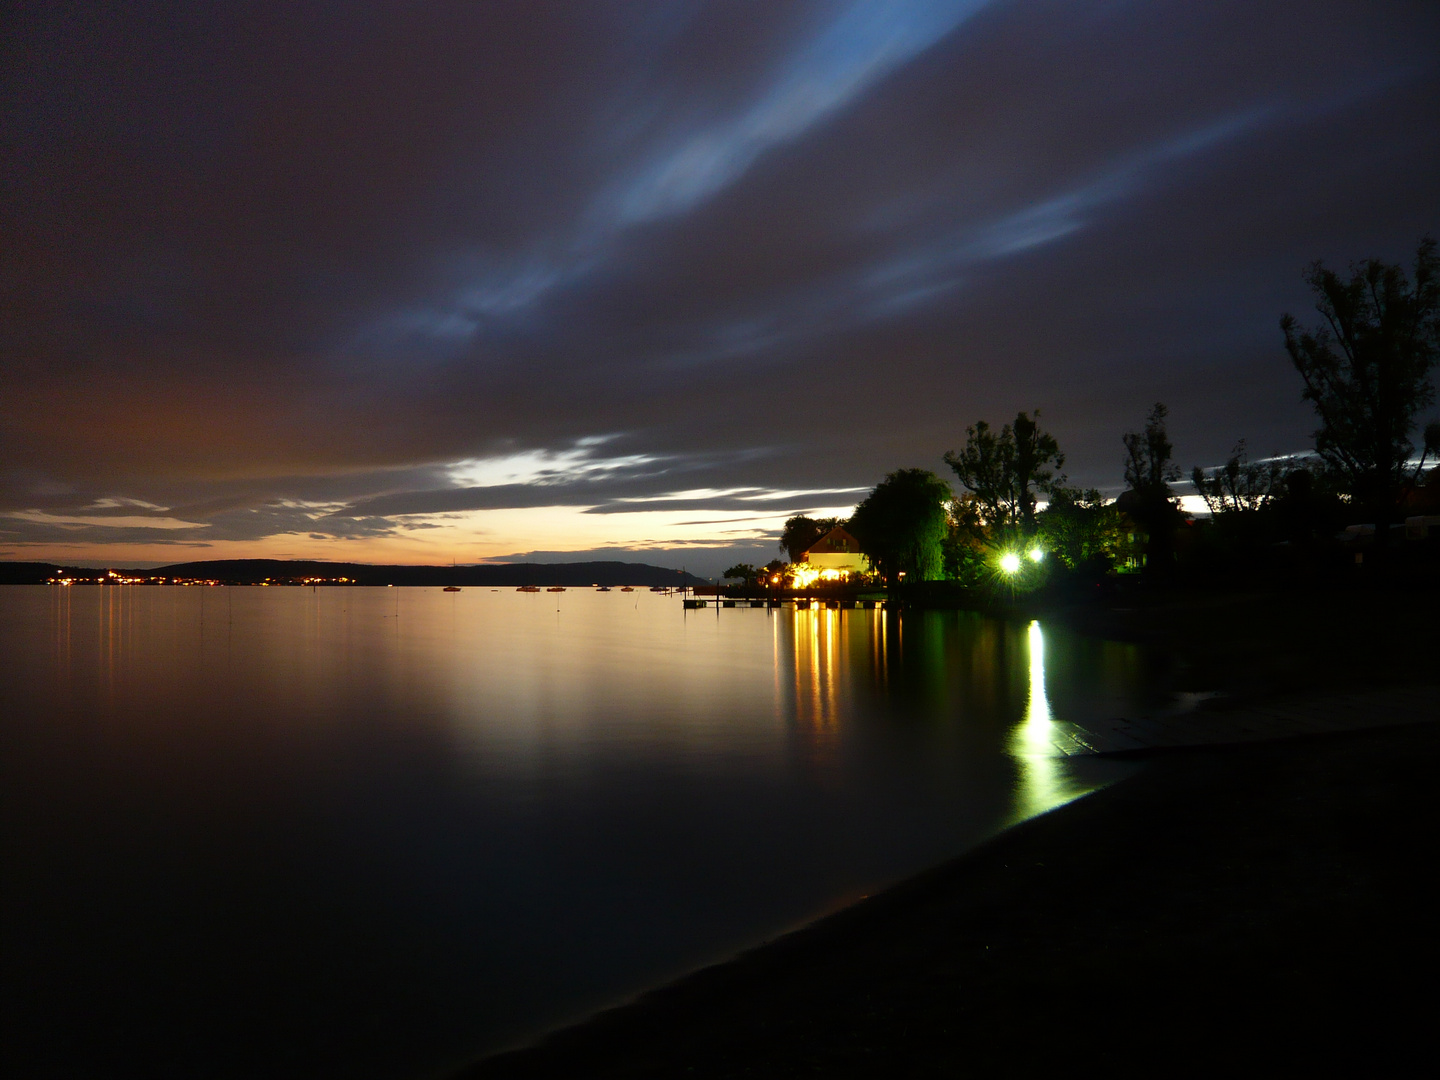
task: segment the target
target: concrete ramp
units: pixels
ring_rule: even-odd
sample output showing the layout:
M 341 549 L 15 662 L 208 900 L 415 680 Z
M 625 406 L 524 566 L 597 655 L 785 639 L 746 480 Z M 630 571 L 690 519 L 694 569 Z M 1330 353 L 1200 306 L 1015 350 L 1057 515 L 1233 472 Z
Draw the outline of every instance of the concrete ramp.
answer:
M 1440 688 L 1432 686 L 1405 686 L 1372 691 L 1299 697 L 1271 704 L 1197 710 L 1177 715 L 1163 715 L 1136 719 L 1122 718 L 1087 723 L 1055 722 L 1051 740 L 1057 751 L 1066 756 L 1101 755 L 1175 748 L 1247 743 L 1428 722 L 1440 721 Z

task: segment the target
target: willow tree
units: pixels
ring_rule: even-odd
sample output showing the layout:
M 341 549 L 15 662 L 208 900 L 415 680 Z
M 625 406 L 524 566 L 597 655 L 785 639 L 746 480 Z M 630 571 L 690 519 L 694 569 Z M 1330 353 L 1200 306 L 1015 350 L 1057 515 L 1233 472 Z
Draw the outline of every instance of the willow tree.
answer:
M 943 576 L 943 546 L 948 528 L 947 505 L 953 497 L 949 485 L 934 473 L 924 469 L 902 469 L 888 474 L 854 510 L 848 526 L 877 570 L 889 581 L 897 581 L 902 574 L 911 581 L 937 579 Z

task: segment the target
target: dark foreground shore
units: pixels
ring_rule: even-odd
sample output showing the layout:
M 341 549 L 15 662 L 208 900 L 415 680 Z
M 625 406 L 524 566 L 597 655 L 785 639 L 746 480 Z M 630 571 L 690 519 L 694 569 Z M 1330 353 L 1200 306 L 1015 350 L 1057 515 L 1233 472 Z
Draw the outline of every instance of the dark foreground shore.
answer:
M 1137 777 L 1008 832 L 969 855 L 778 941 L 550 1037 L 537 1047 L 488 1060 L 460 1074 L 464 1077 L 647 1077 L 1029 1075 L 1048 1070 L 1161 1075 L 1316 1070 L 1328 1075 L 1398 1075 L 1430 1055 L 1440 941 L 1434 862 L 1440 843 L 1440 724 L 1158 756 Z

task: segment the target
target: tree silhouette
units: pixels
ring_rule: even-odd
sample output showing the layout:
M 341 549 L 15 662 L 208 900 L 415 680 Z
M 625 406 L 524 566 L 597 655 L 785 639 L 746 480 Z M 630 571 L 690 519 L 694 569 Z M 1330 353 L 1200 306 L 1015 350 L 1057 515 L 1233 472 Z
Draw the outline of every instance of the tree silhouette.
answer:
M 1147 533 L 1145 571 L 1152 575 L 1168 574 L 1174 555 L 1174 531 L 1180 520 L 1180 514 L 1169 483 L 1180 479 L 1180 470 L 1172 459 L 1173 449 L 1166 430 L 1167 408 L 1163 403 L 1155 403 L 1142 431 L 1125 433 L 1123 442 L 1126 449 L 1125 478 L 1128 488 L 1117 501 L 1117 508 L 1129 514 Z
M 1037 515 L 1038 531 L 1044 547 L 1070 569 L 1102 574 L 1110 569 L 1124 533 L 1125 517 L 1114 503 L 1108 503 L 1097 489 L 1075 489 L 1056 484 L 1046 508 Z
M 1190 478 L 1212 515 L 1260 510 L 1270 504 L 1280 492 L 1285 472 L 1284 463 L 1277 459 L 1256 462 L 1249 459 L 1246 443 L 1242 438 L 1234 447 L 1231 456 L 1223 466 L 1207 470 L 1195 465 Z
M 1063 467 L 1064 457 L 1055 438 L 1038 427 L 1039 409 L 1031 418 L 1023 412 L 1018 413 L 1012 428 L 1015 448 L 1014 461 L 1014 485 L 1015 501 L 1020 521 L 1028 532 L 1034 532 L 1036 503 L 1034 491 L 1051 492 L 1056 481 L 1055 470 Z
M 947 530 L 946 506 L 953 497 L 949 485 L 934 473 L 921 469 L 902 469 L 888 474 L 855 509 L 849 524 L 863 551 L 883 576 L 894 582 L 902 573 L 912 581 L 938 579 L 943 573 L 943 545 Z
M 1402 267 L 1372 259 L 1352 266 L 1346 279 L 1317 261 L 1306 275 L 1323 321 L 1306 330 L 1288 313 L 1280 319 L 1287 352 L 1306 385 L 1302 397 L 1313 405 L 1321 424 L 1314 433 L 1316 450 L 1340 489 L 1376 518 L 1378 541 L 1383 544 L 1402 483 L 1417 478 L 1409 463 L 1415 448 L 1411 441 L 1418 412 L 1435 400 L 1430 375 L 1440 349 L 1440 263 L 1434 238 L 1424 237 L 1417 247 L 1412 280 Z
M 1054 437 L 1039 428 L 1037 409 L 1033 417 L 1021 412 L 996 435 L 983 419 L 968 429 L 966 445 L 959 453 L 950 450 L 943 457 L 963 485 L 973 494 L 982 519 L 986 525 L 1003 530 L 1020 526 L 1029 534 L 1035 530 L 1036 492 L 1050 492 L 1063 478 L 1056 479 L 1055 471 L 1064 466 L 1064 458 Z
M 973 504 L 982 524 L 1003 528 L 1013 521 L 1011 480 L 1013 473 L 1014 443 L 1012 430 L 1006 425 L 999 434 L 993 432 L 987 421 L 981 420 L 967 429 L 967 442 L 959 453 L 947 451 L 943 458 L 956 474 L 962 484 L 973 494 Z

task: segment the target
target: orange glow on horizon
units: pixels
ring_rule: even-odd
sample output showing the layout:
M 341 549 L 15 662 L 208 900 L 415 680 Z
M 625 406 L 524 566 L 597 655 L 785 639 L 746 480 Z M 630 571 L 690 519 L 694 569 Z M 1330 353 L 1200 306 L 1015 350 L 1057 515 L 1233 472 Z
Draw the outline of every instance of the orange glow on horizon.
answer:
M 3 559 L 95 566 L 137 566 L 231 559 L 270 559 L 400 565 L 472 564 L 534 551 L 586 553 L 583 558 L 604 558 L 607 547 L 628 560 L 644 561 L 647 548 L 672 551 L 677 548 L 717 549 L 771 542 L 783 525 L 784 514 L 757 519 L 753 511 L 717 511 L 705 522 L 695 522 L 693 511 L 653 510 L 608 514 L 588 514 L 585 507 L 560 506 L 397 518 L 393 533 L 352 538 L 289 533 L 248 540 L 203 540 L 204 528 L 195 528 L 192 541 L 185 530 L 167 529 L 155 541 L 97 542 L 88 541 L 16 542 L 3 547 Z M 838 515 L 850 508 L 833 508 Z

